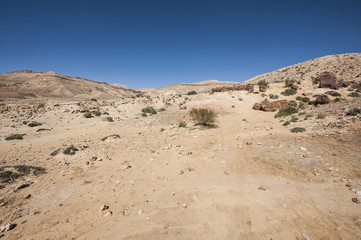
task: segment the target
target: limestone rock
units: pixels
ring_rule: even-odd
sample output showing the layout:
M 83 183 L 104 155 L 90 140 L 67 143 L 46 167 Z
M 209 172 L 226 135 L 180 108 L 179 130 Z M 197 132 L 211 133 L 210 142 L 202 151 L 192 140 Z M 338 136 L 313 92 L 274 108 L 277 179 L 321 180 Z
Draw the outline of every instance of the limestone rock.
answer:
M 263 110 L 267 112 L 275 111 L 276 110 L 280 110 L 288 107 L 288 101 L 286 100 L 277 100 L 279 101 L 275 101 L 267 103 L 261 104 L 261 110 Z

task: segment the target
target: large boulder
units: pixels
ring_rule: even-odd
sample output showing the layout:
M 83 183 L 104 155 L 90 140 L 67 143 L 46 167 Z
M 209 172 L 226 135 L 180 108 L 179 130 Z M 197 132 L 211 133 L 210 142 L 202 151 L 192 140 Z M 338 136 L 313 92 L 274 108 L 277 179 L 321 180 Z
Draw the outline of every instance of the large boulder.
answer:
M 338 79 L 335 74 L 334 74 L 330 72 L 324 72 L 322 73 L 314 79 L 313 84 L 319 84 L 319 88 L 329 88 L 337 90 L 339 88 L 347 85 L 347 82 L 343 81 L 342 79 Z
M 280 110 L 288 107 L 288 101 L 286 100 L 277 100 L 279 101 L 275 101 L 267 103 L 261 104 L 261 110 L 263 110 L 267 112 L 275 111 L 276 110 Z
M 254 104 L 252 109 L 257 110 L 261 110 L 261 104 L 257 103 Z
M 330 98 L 326 95 L 325 94 L 318 96 L 315 101 L 314 104 L 317 105 L 322 104 L 320 105 L 325 104 L 326 104 L 330 102 Z

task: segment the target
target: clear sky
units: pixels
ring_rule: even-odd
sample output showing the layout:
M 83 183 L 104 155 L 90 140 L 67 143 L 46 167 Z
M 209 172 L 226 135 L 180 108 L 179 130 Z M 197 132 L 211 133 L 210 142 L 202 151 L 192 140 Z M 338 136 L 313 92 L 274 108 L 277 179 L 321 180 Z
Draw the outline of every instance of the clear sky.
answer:
M 361 52 L 361 0 L 294 1 L 290 0 L 286 1 L 269 0 L 265 1 L 189 0 L 129 0 L 125 1 L 93 0 L 0 0 L 0 73 L 26 69 L 45 72 L 52 70 L 64 75 L 84 77 L 93 80 L 124 84 L 134 88 L 166 86 L 178 82 L 197 82 L 212 79 L 241 82 L 257 75 L 269 72 L 279 68 L 326 55 L 356 52 Z

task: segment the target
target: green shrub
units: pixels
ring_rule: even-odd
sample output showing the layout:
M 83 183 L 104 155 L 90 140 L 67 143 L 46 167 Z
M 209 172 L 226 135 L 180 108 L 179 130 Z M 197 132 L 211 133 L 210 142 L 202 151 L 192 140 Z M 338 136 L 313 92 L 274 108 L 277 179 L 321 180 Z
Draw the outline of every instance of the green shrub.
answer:
M 289 88 L 291 89 L 287 89 L 280 93 L 283 95 L 286 96 L 295 95 L 297 92 L 298 91 L 293 89 Z
M 296 101 L 292 100 L 288 102 L 288 106 L 291 107 L 297 107 L 297 105 L 298 105 Z
M 282 126 L 286 126 L 290 125 L 291 122 L 289 121 L 287 121 L 283 123 Z
M 114 122 L 113 118 L 109 116 L 110 117 L 106 117 L 106 120 L 109 122 Z
M 147 108 L 143 108 L 142 111 L 144 113 L 157 114 L 157 111 L 152 107 L 145 107 Z
M 25 125 L 29 124 L 28 123 L 28 121 L 23 121 L 22 123 Z
M 91 101 L 95 101 L 96 103 L 97 99 L 93 98 L 92 98 Z
M 75 146 L 71 146 L 69 147 L 68 147 L 62 152 L 66 155 L 73 155 L 77 152 L 75 151 L 79 151 L 78 148 L 74 147 Z
M 142 113 L 141 116 L 143 117 L 147 117 L 147 114 L 146 113 Z
M 112 139 L 120 138 L 120 135 L 116 134 L 113 134 L 102 138 L 101 141 L 104 141 L 108 139 L 109 138 L 114 138 Z
M 53 156 L 56 156 L 61 150 L 61 148 L 58 149 L 54 151 L 49 155 Z
M 279 111 L 275 116 L 275 118 L 283 117 L 291 115 L 298 112 L 299 111 L 295 108 L 291 107 L 287 107 L 287 108 L 280 110 Z
M 293 133 L 305 132 L 307 130 L 304 128 L 297 127 L 295 128 L 294 128 L 290 131 Z
M 359 108 L 354 108 L 350 110 L 345 114 L 348 116 L 356 116 L 361 113 L 361 109 Z
M 292 117 L 290 121 L 291 122 L 297 122 L 299 119 L 293 116 Z
M 299 112 L 298 116 L 299 115 L 305 115 L 307 113 L 305 112 Z
M 4 139 L 7 141 L 12 140 L 19 140 L 23 139 L 23 136 L 27 135 L 25 134 L 13 134 L 8 136 Z
M 340 93 L 336 92 L 334 93 L 332 93 L 331 96 L 336 97 L 342 96 Z
M 161 128 L 160 131 L 161 132 L 165 131 L 165 129 L 163 128 Z
M 270 94 L 269 95 L 270 99 L 277 99 L 280 97 L 278 95 Z
M 306 119 L 313 117 L 315 115 L 309 114 L 307 114 L 304 119 L 304 120 L 308 120 Z
M 181 127 L 186 127 L 186 125 L 187 125 L 185 121 L 180 121 L 178 126 Z
M 46 131 L 50 131 L 52 129 L 49 129 L 41 128 L 36 131 L 37 132 Z
M 258 81 L 257 85 L 264 85 L 268 87 L 268 82 L 265 80 L 261 80 L 259 81 Z
M 310 101 L 309 100 L 308 105 L 314 105 L 315 101 Z
M 327 116 L 323 113 L 320 113 L 317 115 L 317 119 L 323 119 Z
M 161 108 L 157 111 L 161 112 L 167 110 L 165 108 Z
M 361 95 L 357 92 L 351 92 L 353 93 L 349 93 L 348 96 L 353 97 L 360 97 Z
M 87 112 L 83 114 L 83 117 L 86 118 L 92 118 L 92 114 L 89 112 Z
M 33 175 L 36 175 L 46 173 L 44 168 L 40 167 L 31 166 L 23 165 L 17 165 L 13 166 L 5 166 L 0 168 L 0 181 L 3 183 L 8 183 L 12 182 L 18 178 L 30 174 L 32 171 Z
M 40 103 L 38 106 L 38 108 L 42 108 L 46 106 L 45 105 L 44 103 Z
M 99 111 L 95 111 L 93 112 L 95 116 L 101 116 L 101 112 Z
M 196 95 L 198 93 L 195 91 L 190 91 L 186 94 L 189 95 Z
M 28 124 L 29 127 L 34 127 L 42 125 L 41 123 L 34 121 L 29 123 Z
M 191 108 L 190 114 L 193 120 L 197 122 L 197 124 L 201 124 L 207 126 L 211 126 L 211 124 L 215 122 L 216 117 L 216 113 L 211 109 L 201 108 L 193 108 L 192 110 Z

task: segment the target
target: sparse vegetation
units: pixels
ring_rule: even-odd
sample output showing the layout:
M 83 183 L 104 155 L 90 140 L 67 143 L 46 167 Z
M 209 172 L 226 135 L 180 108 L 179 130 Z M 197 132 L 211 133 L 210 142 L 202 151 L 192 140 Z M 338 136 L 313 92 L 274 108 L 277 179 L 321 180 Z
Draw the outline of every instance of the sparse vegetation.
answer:
M 24 125 L 28 124 L 28 121 L 24 121 L 22 122 Z
M 334 93 L 332 93 L 331 96 L 336 97 L 342 96 L 340 93 L 336 92 Z
M 295 84 L 295 80 L 289 80 L 289 79 L 285 81 L 285 87 L 290 87 Z
M 259 81 L 258 81 L 257 85 L 264 85 L 268 87 L 268 82 L 265 80 L 261 80 Z
M 243 98 L 239 97 L 238 99 L 239 101 L 243 101 Z
M 93 112 L 95 116 L 101 116 L 102 115 L 100 111 L 95 111 Z
M 104 141 L 108 139 L 109 138 L 114 138 L 112 139 L 120 138 L 120 135 L 116 134 L 113 134 L 102 138 L 101 141 Z
M 190 91 L 186 94 L 189 95 L 196 95 L 198 93 L 195 91 Z
M 293 133 L 305 132 L 307 130 L 305 128 L 297 127 L 294 128 L 290 131 Z
M 147 114 L 146 113 L 142 113 L 141 116 L 143 117 L 147 117 Z
M 23 136 L 27 135 L 25 134 L 13 134 L 8 136 L 4 139 L 7 141 L 12 140 L 19 140 L 23 139 Z
M 298 104 L 297 103 L 296 101 L 292 100 L 288 102 L 288 106 L 291 107 L 292 107 L 296 108 Z
M 165 129 L 163 128 L 161 128 L 160 131 L 161 132 L 165 131 Z
M 92 98 L 91 101 L 95 101 L 96 103 L 97 99 L 93 98 Z
M 29 127 L 34 127 L 42 125 L 41 123 L 34 121 L 29 123 L 28 124 Z
M 79 149 L 77 148 L 72 145 L 72 146 L 66 148 L 63 152 L 65 155 L 73 155 L 77 152 L 75 151 L 79 151 Z
M 161 108 L 157 111 L 160 112 L 167 110 L 164 108 Z
M 143 108 L 142 111 L 144 113 L 157 114 L 157 111 L 152 107 L 145 107 L 147 108 Z
M 110 117 L 106 117 L 106 120 L 109 122 L 114 122 L 113 118 L 109 116 Z
M 45 105 L 44 103 L 40 103 L 38 106 L 38 108 L 42 108 L 46 106 Z
M 270 99 L 277 99 L 280 97 L 278 95 L 270 94 L 269 95 Z
M 183 127 L 183 128 L 187 126 L 185 125 L 187 125 L 185 121 L 180 121 L 178 125 L 179 127 Z
M 306 114 L 305 118 L 303 119 L 306 120 L 309 118 L 313 117 L 315 115 L 311 114 Z
M 93 117 L 91 113 L 89 112 L 87 112 L 83 114 L 83 117 L 86 118 L 92 118 Z
M 54 151 L 49 155 L 53 156 L 56 156 L 61 150 L 61 148 L 58 149 Z
M 212 109 L 202 108 L 193 108 L 190 112 L 190 114 L 193 120 L 197 122 L 197 124 L 200 124 L 206 126 L 212 126 L 212 123 L 214 123 L 216 118 L 216 114 Z
M 352 92 L 347 95 L 354 98 L 355 97 L 360 97 L 361 95 L 357 92 Z
M 317 119 L 323 119 L 327 116 L 323 113 L 320 113 L 317 115 Z
M 348 116 L 356 116 L 361 113 L 361 109 L 359 108 L 354 108 L 350 110 L 345 114 Z
M 280 93 L 283 94 L 281 95 L 288 96 L 295 95 L 297 92 L 298 91 L 290 88 L 288 89 L 287 89 Z
M 286 126 L 290 125 L 291 122 L 289 121 L 287 121 L 283 123 L 282 126 Z
M 8 166 L 0 167 L 0 179 L 1 183 L 9 183 L 13 182 L 18 178 L 24 176 L 25 176 L 31 173 L 36 176 L 40 174 L 42 174 L 46 173 L 45 169 L 41 167 L 30 166 L 26 165 L 16 165 L 14 166 Z
M 291 115 L 295 113 L 298 113 L 298 110 L 296 108 L 292 107 L 287 107 L 287 108 L 280 110 L 279 111 L 275 116 L 275 118 L 283 117 Z
M 40 128 L 39 130 L 38 128 L 36 132 L 46 131 L 50 131 L 52 129 Z
M 306 97 L 303 97 L 300 96 L 296 97 L 296 100 L 302 101 L 302 102 L 306 103 L 310 101 L 310 98 Z

